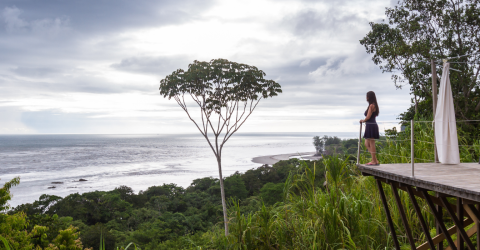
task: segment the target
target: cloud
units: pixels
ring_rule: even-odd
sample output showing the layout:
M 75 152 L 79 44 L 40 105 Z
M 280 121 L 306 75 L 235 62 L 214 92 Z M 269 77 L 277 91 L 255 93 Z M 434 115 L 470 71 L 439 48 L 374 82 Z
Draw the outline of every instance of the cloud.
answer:
M 5 23 L 5 27 L 8 32 L 13 32 L 17 30 L 21 30 L 27 27 L 28 23 L 20 18 L 19 19 L 19 15 L 23 12 L 22 11 L 14 6 L 15 7 L 7 7 L 2 11 L 1 15 Z
M 36 95 L 45 94 L 53 96 L 61 94 L 76 93 L 109 94 L 122 93 L 126 93 L 134 91 L 147 92 L 151 93 L 157 91 L 152 85 L 140 82 L 131 81 L 119 83 L 106 78 L 102 76 L 95 76 L 94 74 L 80 70 L 74 70 L 65 71 L 49 68 L 16 68 L 12 70 L 16 75 L 8 75 L 0 78 L 0 89 L 4 90 L 0 93 L 0 97 L 9 97 L 11 98 L 30 95 L 34 92 Z
M 172 72 L 179 68 L 187 68 L 189 63 L 191 63 L 195 60 L 190 56 L 178 55 L 176 56 L 138 57 L 132 57 L 123 59 L 118 63 L 112 64 L 111 67 L 118 70 L 123 71 L 139 73 L 144 73 L 163 76 Z
M 11 72 L 15 73 L 16 75 L 28 77 L 44 77 L 60 73 L 62 71 L 55 68 L 45 67 L 17 67 L 13 69 L 11 69 Z
M 310 60 L 309 59 L 305 59 L 307 60 L 302 61 L 299 66 L 301 67 L 308 66 L 310 64 Z
M 138 0 L 134 1 L 122 0 L 89 1 L 77 0 L 66 1 L 48 0 L 42 1 L 28 0 L 24 1 L 8 0 L 3 0 L 0 5 L 0 9 L 8 10 L 9 16 L 9 20 L 14 27 L 17 28 L 30 20 L 45 20 L 43 16 L 48 16 L 48 19 L 54 21 L 59 17 L 66 17 L 70 22 L 72 28 L 82 33 L 94 33 L 98 34 L 102 32 L 110 33 L 128 29 L 147 27 L 157 27 L 161 25 L 165 25 L 183 23 L 198 18 L 198 14 L 212 6 L 213 1 L 209 0 L 203 1 L 188 0 L 184 1 L 168 0 L 153 1 L 145 0 Z M 26 21 L 21 21 L 18 17 L 21 13 Z M 41 27 L 44 23 L 37 23 Z M 50 24 L 57 24 L 53 22 Z
M 315 77 L 338 77 L 352 75 L 362 75 L 369 74 L 375 70 L 375 66 L 368 55 L 364 52 L 362 47 L 358 44 L 355 51 L 348 56 L 344 56 L 334 57 L 329 58 L 325 64 L 319 67 L 314 71 L 309 73 L 310 76 Z
M 50 18 L 31 20 L 33 21 L 26 21 L 19 16 L 24 12 L 15 6 L 12 7 L 5 7 L 0 15 L 3 19 L 5 24 L 5 28 L 8 33 L 19 33 L 32 32 L 36 34 L 43 35 L 53 36 L 57 35 L 62 32 L 69 30 L 69 19 L 64 17 L 60 18 L 48 19 Z
M 295 35 L 308 37 L 317 36 L 321 34 L 332 36 L 338 35 L 350 28 L 355 27 L 362 23 L 368 23 L 368 20 L 363 18 L 355 11 L 348 10 L 344 4 L 343 6 L 336 4 L 326 5 L 322 8 L 316 9 L 303 9 L 292 15 L 285 17 L 283 21 L 284 25 L 290 29 Z
M 21 121 L 21 117 L 22 111 L 21 107 L 13 106 L 3 106 L 1 105 L 10 104 L 6 102 L 0 103 L 0 112 L 2 115 L 2 119 L 0 119 L 0 134 L 16 134 L 33 133 L 38 132 L 34 128 L 27 126 Z

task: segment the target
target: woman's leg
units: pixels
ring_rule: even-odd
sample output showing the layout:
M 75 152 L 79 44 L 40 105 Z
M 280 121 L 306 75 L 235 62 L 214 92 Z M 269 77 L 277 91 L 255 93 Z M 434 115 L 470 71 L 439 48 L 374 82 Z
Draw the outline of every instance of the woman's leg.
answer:
M 371 146 L 371 139 L 365 139 L 365 145 L 368 151 L 371 153 L 372 157 L 372 161 L 368 162 L 371 163 L 375 163 L 374 159 L 373 161 L 373 156 Z
M 379 164 L 378 160 L 376 156 L 376 152 L 375 141 L 374 139 L 371 139 L 369 145 L 370 143 L 370 152 L 372 156 L 372 163 L 377 164 Z

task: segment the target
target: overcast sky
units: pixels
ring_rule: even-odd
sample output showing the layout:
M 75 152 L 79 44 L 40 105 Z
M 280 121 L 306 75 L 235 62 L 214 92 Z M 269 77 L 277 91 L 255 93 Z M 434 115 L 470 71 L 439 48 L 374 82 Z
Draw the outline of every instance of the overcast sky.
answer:
M 369 30 L 369 21 L 381 22 L 386 8 L 397 2 L 388 0 L 331 0 L 303 1 L 277 0 L 208 1 L 188 0 L 133 1 L 129 0 L 66 1 L 60 0 L 1 0 L 0 5 L 0 134 L 39 133 L 155 133 L 195 133 L 196 129 L 176 103 L 160 96 L 158 90 L 160 80 L 178 68 L 186 69 L 193 60 L 207 61 L 220 58 L 256 66 L 266 72 L 268 78 L 281 84 L 283 93 L 276 97 L 262 101 L 240 132 L 333 132 L 358 131 L 358 122 L 366 108 L 365 93 L 371 90 L 376 91 L 380 109 L 379 121 L 392 121 L 410 106 L 409 88 L 397 91 L 388 74 L 382 74 L 359 43 Z

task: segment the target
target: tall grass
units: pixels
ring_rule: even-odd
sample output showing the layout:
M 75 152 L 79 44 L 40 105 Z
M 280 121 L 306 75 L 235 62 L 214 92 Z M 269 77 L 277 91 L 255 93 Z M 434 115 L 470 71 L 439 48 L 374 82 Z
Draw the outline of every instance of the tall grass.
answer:
M 131 242 L 125 247 L 117 247 L 117 250 L 127 250 L 131 248 L 129 247 L 133 247 L 133 250 L 141 250 L 141 248 L 136 246 L 136 244 L 132 242 Z M 100 242 L 99 250 L 105 250 L 106 248 L 105 242 L 103 237 L 103 233 L 102 235 L 101 233 Z
M 322 189 L 314 186 L 315 174 L 315 169 L 309 169 L 307 165 L 303 163 L 304 174 L 296 175 L 291 175 L 285 186 L 285 201 L 273 207 L 262 206 L 261 210 L 253 214 L 241 214 L 238 203 L 233 204 L 230 226 L 231 233 L 226 240 L 224 246 L 228 249 L 383 249 L 393 247 L 393 242 L 389 236 L 380 202 L 375 192 L 374 182 L 369 178 L 358 176 L 354 166 L 349 164 L 348 159 L 340 159 L 336 157 L 329 157 L 325 159 L 328 188 Z
M 9 244 L 7 239 L 0 235 L 0 242 L 3 243 L 4 246 L 6 250 L 10 250 L 11 249 L 10 244 Z

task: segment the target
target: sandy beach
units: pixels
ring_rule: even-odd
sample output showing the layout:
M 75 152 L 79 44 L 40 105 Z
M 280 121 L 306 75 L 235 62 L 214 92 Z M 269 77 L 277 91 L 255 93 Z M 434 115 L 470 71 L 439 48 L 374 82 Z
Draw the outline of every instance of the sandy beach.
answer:
M 317 160 L 321 158 L 321 156 L 314 156 L 315 152 L 298 152 L 294 153 L 286 154 L 272 155 L 256 157 L 252 159 L 252 162 L 262 164 L 267 164 L 272 165 L 282 160 L 287 160 L 295 156 L 302 159 L 307 160 Z

